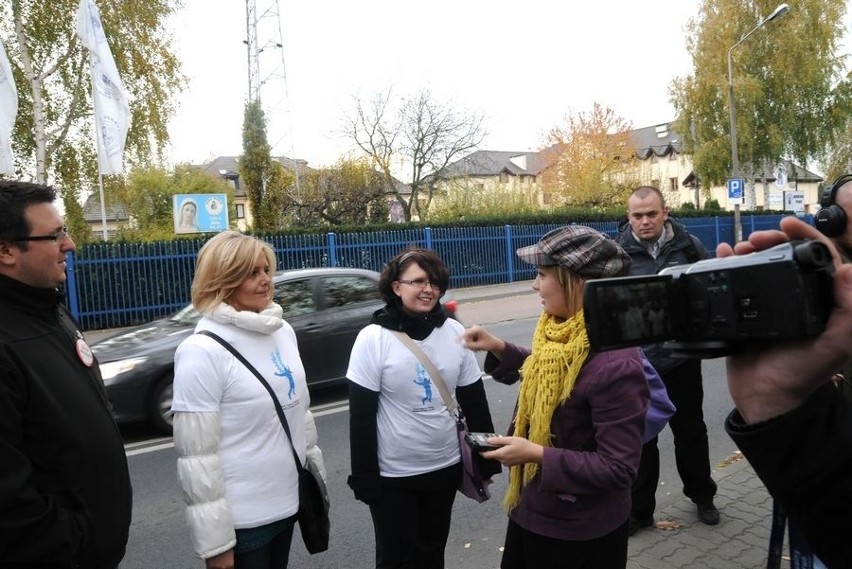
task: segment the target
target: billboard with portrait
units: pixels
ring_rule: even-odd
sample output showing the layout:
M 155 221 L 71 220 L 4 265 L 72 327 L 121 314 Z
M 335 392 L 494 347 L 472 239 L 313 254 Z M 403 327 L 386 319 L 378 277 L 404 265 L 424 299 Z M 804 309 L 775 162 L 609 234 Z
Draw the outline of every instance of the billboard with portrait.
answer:
M 173 196 L 174 226 L 175 233 L 180 234 L 215 232 L 220 232 L 228 229 L 228 217 L 227 198 L 226 194 L 177 194 Z

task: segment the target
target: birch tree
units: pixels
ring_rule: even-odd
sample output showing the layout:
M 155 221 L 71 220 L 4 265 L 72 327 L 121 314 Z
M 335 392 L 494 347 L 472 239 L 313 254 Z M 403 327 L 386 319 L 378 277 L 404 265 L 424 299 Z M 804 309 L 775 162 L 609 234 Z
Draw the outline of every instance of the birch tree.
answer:
M 42 1 L 8 0 L 0 3 L 0 35 L 10 60 L 19 98 L 19 108 L 13 136 L 13 148 L 19 178 L 57 185 L 63 192 L 67 214 L 76 209 L 69 201 L 77 201 L 76 191 L 97 184 L 97 153 L 94 132 L 88 54 L 75 34 L 76 17 L 79 0 L 56 0 Z M 125 164 L 130 166 L 158 161 L 168 140 L 167 124 L 174 111 L 174 97 L 185 85 L 178 60 L 171 50 L 171 38 L 165 25 L 179 5 L 179 0 L 146 0 L 130 2 L 98 1 L 104 30 L 119 72 L 130 97 L 131 121 L 125 148 Z
M 789 158 L 804 166 L 812 159 L 823 159 L 837 137 L 845 131 L 850 111 L 850 75 L 847 65 L 848 54 L 841 51 L 844 23 L 848 23 L 846 0 L 800 0 L 792 4 L 789 13 L 764 25 L 732 52 L 732 72 L 739 162 L 743 177 L 751 181 L 762 172 L 772 172 L 779 159 Z M 703 0 L 698 16 L 689 23 L 687 31 L 687 48 L 693 60 L 693 72 L 672 82 L 671 93 L 678 117 L 675 128 L 683 137 L 684 151 L 693 155 L 696 173 L 707 184 L 722 184 L 731 173 L 732 166 L 728 92 L 727 52 L 776 8 L 777 0 Z M 753 184 L 747 184 L 746 208 L 755 204 Z

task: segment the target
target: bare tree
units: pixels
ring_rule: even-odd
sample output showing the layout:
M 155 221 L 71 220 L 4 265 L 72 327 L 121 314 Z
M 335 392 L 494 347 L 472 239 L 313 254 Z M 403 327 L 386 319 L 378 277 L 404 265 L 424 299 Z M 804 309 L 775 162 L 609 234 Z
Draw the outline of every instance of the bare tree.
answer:
M 445 102 L 434 100 L 428 90 L 423 90 L 413 98 L 401 100 L 398 107 L 394 108 L 391 103 L 391 90 L 384 94 L 378 94 L 368 103 L 356 98 L 354 115 L 345 117 L 345 133 L 375 165 L 383 175 L 387 193 L 392 194 L 402 207 L 406 221 L 411 221 L 413 214 L 425 220 L 432 201 L 436 181 L 450 163 L 475 150 L 485 136 L 482 116 L 458 111 Z M 409 194 L 400 185 L 393 173 L 397 169 L 410 169 Z

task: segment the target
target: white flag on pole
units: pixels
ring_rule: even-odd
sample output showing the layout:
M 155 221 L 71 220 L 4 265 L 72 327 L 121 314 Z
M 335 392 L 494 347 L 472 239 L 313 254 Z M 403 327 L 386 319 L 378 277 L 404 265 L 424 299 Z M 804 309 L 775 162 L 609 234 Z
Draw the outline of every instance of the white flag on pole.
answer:
M 0 173 L 14 175 L 15 171 L 11 145 L 12 134 L 18 107 L 18 98 L 10 64 L 5 51 L 2 40 L 0 43 Z
M 101 175 L 122 173 L 125 141 L 130 121 L 130 112 L 128 99 L 105 36 L 98 10 L 91 0 L 80 0 L 77 17 L 77 34 L 85 47 L 89 50 L 93 90 L 93 104 L 97 135 L 99 167 Z

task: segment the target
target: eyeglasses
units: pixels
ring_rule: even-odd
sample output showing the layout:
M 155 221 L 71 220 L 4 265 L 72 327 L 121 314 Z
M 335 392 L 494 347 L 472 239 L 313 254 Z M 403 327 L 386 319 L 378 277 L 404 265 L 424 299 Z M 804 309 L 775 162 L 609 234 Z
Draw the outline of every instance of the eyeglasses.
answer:
M 14 240 L 20 242 L 27 241 L 53 241 L 58 243 L 68 238 L 68 231 L 67 227 L 64 227 L 53 233 L 46 235 L 19 237 Z
M 421 279 L 409 280 L 399 279 L 398 282 L 408 285 L 423 289 L 430 286 L 436 289 L 440 288 L 437 283 L 434 283 L 430 281 Z

